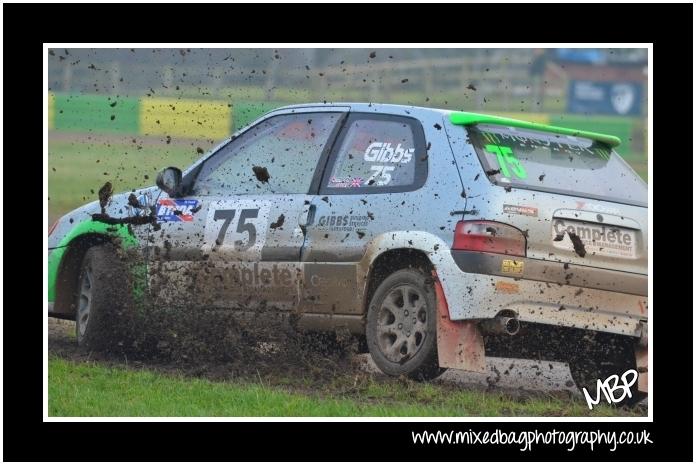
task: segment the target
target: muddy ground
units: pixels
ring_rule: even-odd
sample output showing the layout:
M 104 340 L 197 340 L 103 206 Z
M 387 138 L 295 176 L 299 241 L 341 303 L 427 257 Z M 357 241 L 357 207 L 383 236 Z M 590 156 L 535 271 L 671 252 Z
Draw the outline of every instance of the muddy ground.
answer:
M 270 342 L 257 341 L 256 347 L 238 353 L 245 359 L 224 361 L 204 357 L 200 360 L 187 360 L 181 357 L 166 356 L 166 352 L 138 356 L 121 351 L 102 352 L 78 347 L 75 338 L 74 322 L 49 318 L 48 332 L 49 344 L 49 355 L 75 361 L 96 361 L 103 364 L 134 369 L 147 369 L 162 373 L 204 378 L 216 381 L 235 381 L 261 382 L 266 385 L 277 385 L 295 392 L 328 396 L 335 395 L 350 396 L 352 392 L 359 392 L 360 386 L 370 381 L 391 381 L 378 370 L 368 355 L 357 353 L 356 347 L 339 350 L 328 350 L 325 343 L 314 340 L 298 342 L 317 346 L 297 352 L 294 342 Z M 459 390 L 463 388 L 502 393 L 521 400 L 533 397 L 565 399 L 581 396 L 572 380 L 567 367 L 564 363 L 489 357 L 488 368 L 489 372 L 485 374 L 474 374 L 451 369 L 432 382 L 445 389 Z M 403 379 L 406 385 L 415 381 Z

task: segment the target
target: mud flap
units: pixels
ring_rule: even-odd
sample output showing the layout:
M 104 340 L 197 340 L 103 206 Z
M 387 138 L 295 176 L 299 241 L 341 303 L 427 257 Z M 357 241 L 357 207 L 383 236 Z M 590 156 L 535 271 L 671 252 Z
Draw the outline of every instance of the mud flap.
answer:
M 437 322 L 437 345 L 439 366 L 443 368 L 451 368 L 482 373 L 486 372 L 485 354 L 483 338 L 475 322 L 469 321 L 451 321 L 448 307 L 442 286 L 435 271 L 433 271 L 434 285 L 436 297 L 438 317 Z
M 636 345 L 635 349 L 636 361 L 636 365 L 639 376 L 638 377 L 638 391 L 644 393 L 648 394 L 648 348 L 646 344 L 646 346 Z M 439 350 L 439 344 L 438 347 Z

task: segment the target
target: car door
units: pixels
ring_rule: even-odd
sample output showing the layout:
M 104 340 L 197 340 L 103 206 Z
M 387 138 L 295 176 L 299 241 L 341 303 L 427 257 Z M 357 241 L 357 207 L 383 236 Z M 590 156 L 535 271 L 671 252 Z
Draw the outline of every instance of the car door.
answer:
M 343 113 L 338 109 L 304 109 L 272 114 L 237 136 L 185 175 L 182 189 L 185 195 L 173 199 L 162 193 L 157 201 L 157 217 L 161 228 L 151 234 L 151 289 L 159 304 L 250 309 L 265 307 L 289 311 L 297 306 L 301 276 L 300 253 L 304 240 L 302 218 L 308 213 L 312 190 L 318 186 L 322 156 L 326 156 Z
M 362 259 L 371 240 L 385 231 L 414 229 L 413 219 L 402 205 L 418 203 L 411 198 L 427 179 L 428 166 L 424 133 L 421 123 L 415 118 L 397 115 L 351 112 L 343 125 L 328 161 L 318 195 L 312 203 L 305 244 L 302 255 L 305 276 L 302 299 L 303 312 L 310 313 L 358 315 L 363 311 L 357 300 L 357 263 Z

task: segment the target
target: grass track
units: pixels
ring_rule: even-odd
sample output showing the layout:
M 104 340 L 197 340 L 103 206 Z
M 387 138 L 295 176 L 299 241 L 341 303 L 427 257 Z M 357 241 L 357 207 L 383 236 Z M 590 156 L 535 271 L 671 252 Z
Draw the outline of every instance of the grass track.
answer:
M 274 381 L 271 385 L 266 381 L 214 382 L 210 380 L 169 375 L 146 370 L 102 365 L 92 362 L 74 362 L 51 356 L 49 360 L 49 416 L 339 416 L 616 416 L 618 411 L 603 404 L 590 412 L 582 399 L 561 399 L 543 395 L 520 399 L 504 393 L 459 389 L 435 383 L 405 383 L 399 380 L 370 378 L 357 389 L 340 390 L 338 386 L 349 387 L 354 383 L 347 379 L 335 379 L 324 391 L 301 390 L 301 380 Z M 641 415 L 640 411 L 622 411 L 620 415 Z

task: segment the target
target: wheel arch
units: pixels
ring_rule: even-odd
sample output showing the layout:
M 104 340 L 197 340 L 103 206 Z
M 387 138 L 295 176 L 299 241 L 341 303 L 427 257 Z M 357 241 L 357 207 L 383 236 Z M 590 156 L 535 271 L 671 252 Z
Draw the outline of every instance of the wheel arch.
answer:
M 419 249 L 413 248 L 400 247 L 398 248 L 386 250 L 375 257 L 370 264 L 364 284 L 363 289 L 363 297 L 361 305 L 364 314 L 366 314 L 370 301 L 380 283 L 391 274 L 401 269 L 414 268 L 419 269 L 429 276 L 434 267 L 425 251 Z
M 51 253 L 48 258 L 48 301 L 53 303 L 53 307 L 49 315 L 69 319 L 75 319 L 74 299 L 80 267 L 84 255 L 88 249 L 96 245 L 107 243 L 114 243 L 123 248 L 128 248 L 136 245 L 138 241 L 126 225 L 110 225 L 100 222 L 91 220 L 79 223 L 67 234 L 60 241 L 58 246 Z
M 74 302 L 77 289 L 81 265 L 86 252 L 92 247 L 111 242 L 111 237 L 104 234 L 94 232 L 82 234 L 73 238 L 67 246 L 65 246 L 54 276 L 54 306 L 50 316 L 71 319 L 75 319 L 75 309 Z
M 449 245 L 439 237 L 427 231 L 390 231 L 381 234 L 373 239 L 368 245 L 362 259 L 358 264 L 357 288 L 359 293 L 358 300 L 361 304 L 362 314 L 365 315 L 372 295 L 382 279 L 398 269 L 418 266 L 429 276 L 432 270 L 437 270 L 437 264 L 442 262 L 443 255 L 449 254 Z
M 440 367 L 461 369 L 478 372 L 485 372 L 485 354 L 483 340 L 474 321 L 452 321 L 452 310 L 456 310 L 458 301 L 455 297 L 450 303 L 447 294 L 447 283 L 442 278 L 456 279 L 458 270 L 451 257 L 450 244 L 434 234 L 422 231 L 403 231 L 383 234 L 370 244 L 361 265 L 360 277 L 364 277 L 364 284 L 357 289 L 364 289 L 362 299 L 364 315 L 366 315 L 371 297 L 383 277 L 400 268 L 418 267 L 433 277 L 437 303 L 438 322 L 437 337 L 439 363 Z M 450 293 L 451 298 L 458 295 Z

